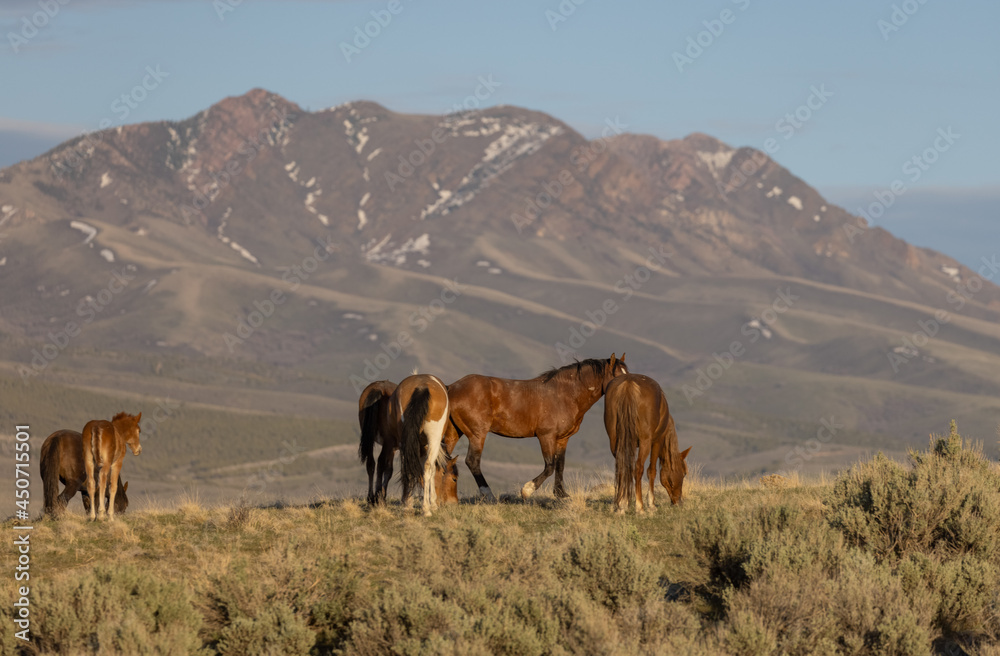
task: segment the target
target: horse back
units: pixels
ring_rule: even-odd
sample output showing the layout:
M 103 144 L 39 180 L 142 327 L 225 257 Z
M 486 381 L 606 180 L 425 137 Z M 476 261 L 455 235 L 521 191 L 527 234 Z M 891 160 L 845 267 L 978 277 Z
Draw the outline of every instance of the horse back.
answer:
M 91 420 L 85 426 L 82 432 L 82 447 L 85 451 L 84 455 L 88 452 L 93 456 L 96 469 L 104 463 L 112 464 L 120 457 L 124 457 L 124 440 L 119 440 L 112 423 L 106 420 Z M 121 441 L 121 446 L 117 443 Z

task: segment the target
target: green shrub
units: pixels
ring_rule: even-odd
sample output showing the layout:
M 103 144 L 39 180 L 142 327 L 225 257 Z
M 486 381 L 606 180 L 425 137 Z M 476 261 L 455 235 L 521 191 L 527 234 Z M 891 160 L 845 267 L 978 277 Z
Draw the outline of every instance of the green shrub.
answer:
M 911 452 L 912 468 L 907 468 L 880 455 L 871 461 L 859 464 L 838 478 L 828 499 L 829 521 L 853 544 L 871 549 L 879 558 L 900 557 L 914 551 L 929 553 L 938 552 L 950 554 L 973 553 L 985 560 L 996 562 L 1000 555 L 1000 476 L 979 449 L 965 446 L 953 423 L 950 436 L 936 440 L 927 452 Z
M 202 626 L 201 614 L 194 607 L 191 593 L 182 583 L 164 580 L 158 576 L 128 564 L 96 567 L 92 570 L 50 581 L 42 579 L 33 590 L 32 609 L 33 616 L 32 647 L 39 652 L 70 653 L 173 654 L 197 653 L 201 645 L 198 633 Z

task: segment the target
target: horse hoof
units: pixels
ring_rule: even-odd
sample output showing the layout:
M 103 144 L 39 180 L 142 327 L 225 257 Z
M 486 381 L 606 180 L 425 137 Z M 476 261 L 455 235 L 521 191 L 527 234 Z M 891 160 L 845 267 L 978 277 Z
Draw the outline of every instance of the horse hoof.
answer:
M 522 487 L 521 492 L 522 499 L 527 500 L 534 493 L 535 489 L 535 484 L 533 481 L 529 481 Z

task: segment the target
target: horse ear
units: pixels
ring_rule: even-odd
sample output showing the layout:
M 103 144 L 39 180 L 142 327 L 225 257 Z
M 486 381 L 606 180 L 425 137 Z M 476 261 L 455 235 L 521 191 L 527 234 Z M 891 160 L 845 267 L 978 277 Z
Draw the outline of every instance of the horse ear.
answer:
M 128 481 L 125 481 L 123 485 L 123 492 L 127 492 L 128 485 Z
M 681 455 L 682 460 L 686 460 L 686 458 L 691 449 L 691 447 L 689 447 L 679 454 Z
M 616 354 L 614 353 L 613 352 L 609 360 L 609 364 L 612 369 L 613 369 L 617 361 Z
M 136 421 L 137 423 L 142 420 L 141 419 L 142 413 L 140 412 L 136 417 Z
M 623 351 L 623 354 L 621 358 L 620 357 L 620 362 L 623 363 L 625 362 L 625 359 L 626 355 Z

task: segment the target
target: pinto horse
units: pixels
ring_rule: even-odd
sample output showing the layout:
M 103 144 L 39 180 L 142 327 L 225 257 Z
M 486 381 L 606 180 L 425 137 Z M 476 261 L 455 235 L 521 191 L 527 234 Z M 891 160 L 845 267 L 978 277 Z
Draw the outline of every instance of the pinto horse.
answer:
M 654 491 L 657 463 L 660 463 L 660 480 L 674 505 L 681 501 L 683 480 L 687 472 L 686 459 L 691 447 L 679 453 L 675 425 L 662 389 L 656 381 L 644 375 L 628 374 L 616 378 L 607 385 L 604 419 L 611 450 L 615 457 L 616 478 L 615 483 L 615 511 L 622 514 L 634 501 L 637 513 L 643 513 L 642 476 L 645 463 L 649 457 L 647 507 L 655 511 Z
M 120 412 L 114 416 L 110 422 L 105 420 L 93 420 L 87 423 L 82 432 L 82 438 L 88 495 L 98 503 L 92 503 L 89 514 L 91 520 L 96 520 L 95 507 L 99 513 L 105 513 L 109 520 L 114 520 L 116 488 L 111 489 L 109 507 L 105 509 L 105 494 L 109 480 L 115 480 L 119 477 L 127 446 L 135 456 L 140 455 L 142 448 L 139 440 L 141 413 L 135 416 Z M 95 472 L 99 469 L 99 480 L 95 481 Z M 97 495 L 95 498 L 95 482 L 97 489 Z
M 376 381 L 367 386 L 359 399 L 359 420 L 361 431 L 358 454 L 360 461 L 366 465 L 369 481 L 368 502 L 373 505 L 386 502 L 388 486 L 393 474 L 393 459 L 399 447 L 399 426 L 390 418 L 391 398 L 398 385 L 389 381 Z M 441 455 L 435 464 L 435 490 L 438 504 L 458 503 L 457 482 L 458 475 L 457 458 L 446 458 Z M 374 444 L 382 446 L 377 462 L 374 455 Z
M 449 398 L 447 388 L 439 378 L 425 374 L 416 374 L 408 377 L 401 382 L 391 396 L 389 409 L 391 422 L 398 430 L 401 460 L 402 500 L 405 506 L 414 487 L 421 484 L 423 491 L 423 514 L 428 517 L 437 506 L 435 487 L 435 466 L 438 461 L 442 439 L 449 415 Z
M 56 515 L 62 512 L 76 493 L 80 490 L 85 510 L 89 515 L 91 504 L 91 498 L 86 488 L 86 476 L 82 435 L 78 432 L 70 430 L 60 430 L 53 433 L 43 442 L 40 453 L 40 470 L 43 481 L 44 502 L 45 514 Z M 115 513 L 124 513 L 128 505 L 127 492 L 128 482 L 123 483 L 119 475 L 117 482 L 117 492 L 115 496 Z M 63 492 L 59 493 L 59 483 L 66 485 Z
M 522 498 L 527 499 L 555 471 L 554 495 L 560 498 L 568 497 L 563 487 L 563 475 L 568 439 L 578 431 L 585 413 L 600 399 L 611 380 L 628 372 L 623 355 L 620 361 L 613 355 L 608 359 L 587 359 L 550 371 L 530 380 L 514 380 L 477 375 L 465 376 L 448 387 L 451 414 L 445 434 L 444 448 L 448 456 L 463 433 L 468 436 L 469 446 L 466 463 L 476 480 L 481 496 L 495 498 L 480 468 L 481 455 L 487 433 L 492 432 L 503 437 L 516 438 L 538 437 L 545 465 L 543 472 L 521 488 Z

